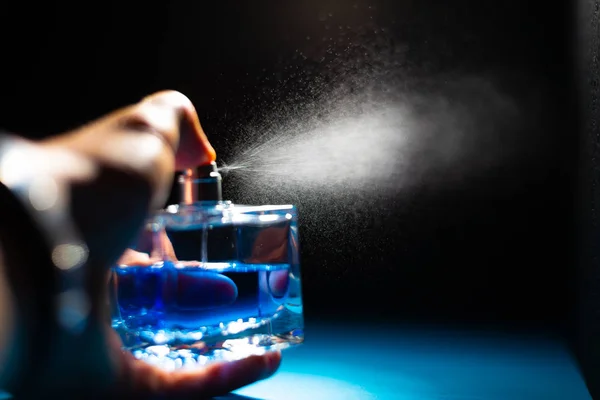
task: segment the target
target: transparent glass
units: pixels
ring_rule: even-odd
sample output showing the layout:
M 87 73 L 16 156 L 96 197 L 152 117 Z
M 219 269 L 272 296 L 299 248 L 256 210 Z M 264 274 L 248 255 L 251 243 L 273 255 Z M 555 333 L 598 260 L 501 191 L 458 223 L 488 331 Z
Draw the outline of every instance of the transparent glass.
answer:
M 138 242 L 128 250 L 112 269 L 110 284 L 112 326 L 120 335 L 124 348 L 132 352 L 136 358 L 170 369 L 203 365 L 214 361 L 239 359 L 251 355 L 303 343 L 303 311 L 301 287 L 297 217 L 296 209 L 293 205 L 271 206 L 243 206 L 225 202 L 202 203 L 191 205 L 173 205 L 149 219 Z

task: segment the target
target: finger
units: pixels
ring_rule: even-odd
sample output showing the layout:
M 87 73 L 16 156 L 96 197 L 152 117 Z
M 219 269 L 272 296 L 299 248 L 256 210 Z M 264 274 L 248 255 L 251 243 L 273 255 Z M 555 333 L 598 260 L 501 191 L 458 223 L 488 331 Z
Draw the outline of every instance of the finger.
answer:
M 179 128 L 180 132 L 180 140 L 176 155 L 176 170 L 182 170 L 210 163 L 216 159 L 216 152 L 209 142 L 203 130 L 194 106 L 189 99 L 178 92 L 172 91 L 164 91 L 153 94 L 144 99 L 145 103 L 162 105 L 166 101 L 181 104 L 182 118 Z
M 288 245 L 288 237 L 289 227 L 280 228 L 276 227 L 271 227 L 263 230 L 256 238 L 252 247 L 252 258 L 255 262 L 259 260 L 264 263 L 274 263 L 283 262 L 287 259 Z
M 154 233 L 153 237 L 154 241 L 153 249 L 152 247 L 151 252 L 151 258 L 156 259 L 168 260 L 172 262 L 177 262 L 178 260 L 173 246 L 166 232 L 163 230 L 158 233 Z
M 289 285 L 289 272 L 286 268 L 286 270 L 279 270 L 271 271 L 268 275 L 268 283 L 270 290 L 270 292 L 274 297 L 279 298 L 284 297 L 287 293 Z
M 136 250 L 141 252 L 150 254 L 150 258 L 155 261 L 164 261 L 166 260 L 174 262 L 178 261 L 174 248 L 167 234 L 163 229 L 158 232 L 156 232 L 147 226 L 140 234 L 136 242 L 135 247 Z
M 190 271 L 180 270 L 170 280 L 173 290 L 169 295 L 171 300 L 178 307 L 189 311 L 194 310 L 214 309 L 218 311 L 222 307 L 232 304 L 238 298 L 238 288 L 232 279 L 218 273 L 194 270 Z M 142 296 L 148 289 L 141 288 L 139 284 L 137 270 L 132 270 L 135 274 L 121 273 L 134 267 L 151 267 L 154 263 L 146 254 L 128 250 L 118 263 L 123 269 L 117 269 L 119 291 L 122 295 L 121 302 L 139 302 L 138 297 Z
M 150 257 L 147 253 L 139 252 L 132 249 L 126 249 L 122 256 L 119 259 L 115 265 L 123 265 L 127 266 L 131 265 L 142 266 L 152 266 L 153 262 Z
M 135 359 L 128 357 L 128 374 L 129 378 L 128 385 L 136 394 L 160 394 L 168 396 L 189 396 L 195 398 L 208 398 L 225 394 L 242 387 L 267 378 L 273 375 L 279 367 L 281 362 L 281 352 L 270 352 L 261 356 L 251 356 L 242 360 L 212 364 L 204 368 L 196 370 L 181 370 L 173 372 L 169 372 Z
M 182 270 L 177 274 L 177 287 L 176 300 L 179 307 L 187 309 L 198 309 L 222 307 L 231 304 L 237 299 L 238 293 L 237 287 L 233 280 L 219 273 L 192 270 L 188 271 Z

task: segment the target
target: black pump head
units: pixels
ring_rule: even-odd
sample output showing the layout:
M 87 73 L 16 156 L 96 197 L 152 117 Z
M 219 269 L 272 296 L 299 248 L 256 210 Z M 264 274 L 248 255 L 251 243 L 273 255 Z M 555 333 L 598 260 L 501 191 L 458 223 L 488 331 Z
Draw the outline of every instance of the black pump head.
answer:
M 184 204 L 191 204 L 198 201 L 222 201 L 222 190 L 221 186 L 222 178 L 214 161 L 209 164 L 199 166 L 193 169 L 188 169 L 179 174 L 178 181 L 180 188 L 180 202 Z

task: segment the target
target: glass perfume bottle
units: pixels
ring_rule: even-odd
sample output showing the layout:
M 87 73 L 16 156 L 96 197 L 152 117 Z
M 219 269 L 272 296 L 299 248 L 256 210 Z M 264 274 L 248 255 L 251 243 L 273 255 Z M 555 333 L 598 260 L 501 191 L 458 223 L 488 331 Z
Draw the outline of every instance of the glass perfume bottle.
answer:
M 202 365 L 215 361 L 238 359 L 272 350 L 286 348 L 303 342 L 303 312 L 301 286 L 297 220 L 296 208 L 291 205 L 269 206 L 247 206 L 221 200 L 221 177 L 214 162 L 180 174 L 178 180 L 181 202 L 156 213 L 148 220 L 138 243 L 130 249 L 112 269 L 110 285 L 113 327 L 120 335 L 124 348 L 132 352 L 135 357 L 171 370 Z

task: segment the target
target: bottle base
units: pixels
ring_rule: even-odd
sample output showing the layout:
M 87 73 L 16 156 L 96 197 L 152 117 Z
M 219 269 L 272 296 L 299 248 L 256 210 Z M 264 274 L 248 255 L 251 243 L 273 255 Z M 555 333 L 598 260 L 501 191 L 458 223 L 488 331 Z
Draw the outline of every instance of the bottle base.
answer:
M 205 366 L 215 362 L 234 361 L 254 355 L 262 355 L 268 352 L 286 349 L 304 343 L 304 334 L 300 316 L 292 313 L 287 313 L 286 318 L 278 319 L 268 318 L 260 319 L 254 318 L 232 321 L 214 326 L 205 326 L 198 330 L 160 329 L 127 328 L 126 323 L 121 323 L 113 326 L 123 341 L 123 349 L 131 353 L 135 358 L 168 371 L 183 369 L 191 369 Z M 284 325 L 279 327 L 278 321 Z
M 200 341 L 191 345 L 170 345 L 166 344 L 160 345 L 150 344 L 126 350 L 130 351 L 135 358 L 168 371 L 199 368 L 216 362 L 231 361 L 239 360 L 254 355 L 262 355 L 268 352 L 286 349 L 301 344 L 304 338 L 290 333 L 289 335 L 278 335 L 258 334 L 236 339 L 230 339 L 212 344 Z

